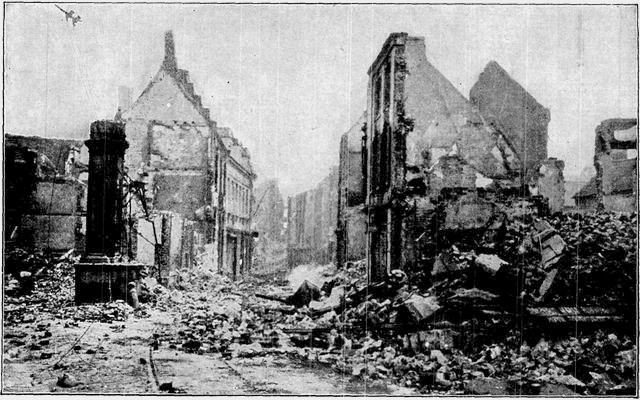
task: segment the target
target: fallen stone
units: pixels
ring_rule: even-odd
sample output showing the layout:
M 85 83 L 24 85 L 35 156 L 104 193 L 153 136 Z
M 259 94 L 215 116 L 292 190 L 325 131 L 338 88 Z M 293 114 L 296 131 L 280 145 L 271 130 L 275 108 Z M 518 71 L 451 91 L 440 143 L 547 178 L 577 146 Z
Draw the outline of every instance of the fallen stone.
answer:
M 398 317 L 401 321 L 411 323 L 419 323 L 425 320 L 434 314 L 437 310 L 441 308 L 435 296 L 424 297 L 413 293 L 410 298 L 403 303 L 399 312 Z
M 461 302 L 474 302 L 483 301 L 487 303 L 490 303 L 496 300 L 499 296 L 494 294 L 477 288 L 463 289 L 461 288 L 456 291 L 454 295 L 450 297 L 450 300 L 453 300 Z
M 309 304 L 309 309 L 317 313 L 322 313 L 327 312 L 338 309 L 343 305 L 346 291 L 344 286 L 337 286 L 332 288 L 331 293 L 329 297 L 322 301 L 311 301 Z
M 553 284 L 559 269 L 556 268 L 547 273 L 547 274 L 538 291 L 538 301 L 544 301 L 547 295 Z
M 505 380 L 494 378 L 480 378 L 474 379 L 465 384 L 464 388 L 465 394 L 482 395 L 486 395 L 505 396 L 509 394 L 507 389 L 508 387 L 507 383 Z
M 56 384 L 60 387 L 67 388 L 75 387 L 76 386 L 81 385 L 81 383 L 75 379 L 75 378 L 70 375 L 65 373 L 60 377 L 58 379 Z
M 421 343 L 422 342 L 424 349 L 437 349 L 446 350 L 450 349 L 454 347 L 454 336 L 458 334 L 450 329 L 432 329 L 434 330 L 424 331 L 418 332 Z
M 476 257 L 475 262 L 479 266 L 485 271 L 494 277 L 504 265 L 508 265 L 508 263 L 496 255 L 490 254 L 481 254 Z
M 182 346 L 185 350 L 193 352 L 197 351 L 202 345 L 202 342 L 198 340 L 189 340 L 184 343 L 183 344 Z M 155 350 L 155 345 L 154 348 Z
M 160 391 L 172 393 L 174 390 L 172 382 L 165 382 L 159 385 L 159 389 Z
M 439 364 L 443 365 L 447 363 L 448 361 L 447 357 L 439 350 L 431 350 L 430 355 L 431 360 L 436 360 Z
M 321 295 L 320 289 L 316 285 L 312 283 L 307 280 L 305 280 L 298 288 L 295 293 L 288 298 L 286 303 L 299 307 L 307 306 L 313 300 L 318 300 Z
M 461 270 L 460 266 L 456 262 L 455 258 L 451 254 L 444 252 L 438 255 L 435 260 L 432 268 L 431 275 L 434 276 L 438 276 L 446 273 L 455 272 Z
M 561 376 L 556 376 L 553 378 L 555 382 L 561 384 L 565 385 L 569 387 L 573 387 L 584 388 L 586 385 L 581 381 L 571 375 L 559 375 Z

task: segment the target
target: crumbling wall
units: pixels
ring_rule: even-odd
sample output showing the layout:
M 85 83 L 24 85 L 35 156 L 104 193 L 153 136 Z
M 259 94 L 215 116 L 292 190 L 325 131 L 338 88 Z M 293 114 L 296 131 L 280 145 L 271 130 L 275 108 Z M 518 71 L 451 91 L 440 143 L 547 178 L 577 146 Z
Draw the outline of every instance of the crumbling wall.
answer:
M 540 104 L 495 61 L 491 61 L 487 65 L 470 92 L 470 100 L 479 110 L 484 119 L 496 129 L 502 132 L 515 149 L 518 155 L 523 162 L 525 169 L 535 168 L 536 164 L 547 158 L 548 125 L 550 120 L 549 110 Z
M 351 207 L 346 210 L 346 228 L 345 226 L 347 245 L 345 261 L 356 261 L 365 258 L 366 254 L 366 216 L 361 207 Z
M 602 122 L 596 129 L 596 138 L 594 162 L 596 170 L 597 202 L 603 205 L 606 210 L 614 211 L 631 212 L 636 210 L 637 200 L 637 145 L 638 135 L 636 119 L 610 119 Z
M 208 157 L 208 142 L 210 133 L 208 127 L 194 125 L 185 123 L 171 124 L 167 124 L 156 122 L 151 124 L 149 128 L 150 140 L 150 167 L 160 169 L 178 169 L 182 170 L 197 169 L 206 169 Z
M 5 223 L 7 227 L 7 243 L 40 250 L 63 251 L 74 249 L 84 251 L 84 215 L 86 211 L 86 185 L 72 177 L 65 176 L 68 157 L 71 152 L 77 152 L 82 145 L 82 141 L 5 135 L 6 146 L 5 173 Z
M 506 137 L 486 123 L 479 112 L 426 58 L 424 39 L 403 34 L 391 34 L 370 70 L 367 139 L 371 178 L 368 182 L 369 230 L 371 241 L 369 263 L 372 279 L 377 280 L 394 268 L 403 268 L 423 261 L 420 239 L 437 233 L 425 228 L 425 218 L 434 209 L 452 229 L 474 229 L 492 219 L 494 206 L 476 196 L 461 204 L 455 203 L 454 209 L 447 209 L 442 193 L 452 190 L 495 190 L 499 186 L 520 186 L 521 161 Z
M 77 181 L 71 180 L 60 180 L 56 181 L 51 180 L 47 181 L 40 181 L 35 184 L 35 189 L 32 193 L 29 203 L 27 206 L 27 212 L 34 214 L 73 215 L 78 215 L 86 213 L 86 208 L 85 185 Z
M 75 249 L 80 252 L 84 249 L 77 245 L 83 241 L 84 234 L 83 229 L 83 217 L 72 215 L 36 215 L 24 214 L 21 219 L 21 224 L 19 232 L 20 238 L 20 243 L 26 247 L 42 250 L 48 250 L 56 252 L 64 252 L 71 249 Z
M 154 174 L 154 190 L 153 207 L 158 210 L 175 212 L 190 218 L 195 218 L 195 211 L 206 204 L 205 199 L 207 192 L 207 177 L 202 175 L 195 175 L 164 173 L 163 172 Z
M 363 132 L 366 116 L 365 112 L 351 129 L 341 136 L 338 171 L 337 221 L 335 230 L 336 250 L 336 260 L 338 267 L 344 266 L 347 261 L 354 261 L 365 257 L 366 227 L 366 219 L 362 207 L 365 197 L 363 162 L 362 150 Z
M 192 102 L 187 98 L 177 82 L 170 75 L 168 71 L 161 69 L 141 95 L 134 103 L 130 110 L 125 111 L 123 116 L 128 120 L 142 119 L 148 121 L 153 120 L 165 122 L 181 121 L 198 124 L 205 124 L 206 122 L 201 114 L 194 106 Z
M 427 61 L 423 38 L 409 38 L 405 51 L 406 70 L 404 84 L 404 94 L 406 101 L 403 107 L 405 118 L 413 122 L 412 128 L 406 137 L 406 169 L 427 170 L 439 161 L 439 157 L 449 154 L 457 155 L 478 172 L 488 177 L 497 178 L 506 178 L 517 166 L 517 161 L 507 143 L 500 142 L 498 134 L 486 124 L 480 114 L 440 72 Z
M 563 172 L 564 166 L 564 162 L 555 158 L 551 158 L 546 160 L 540 161 L 534 170 L 535 171 L 530 181 L 531 186 L 530 192 L 536 192 L 548 200 L 549 209 L 551 213 L 561 212 L 564 207 L 565 188 Z

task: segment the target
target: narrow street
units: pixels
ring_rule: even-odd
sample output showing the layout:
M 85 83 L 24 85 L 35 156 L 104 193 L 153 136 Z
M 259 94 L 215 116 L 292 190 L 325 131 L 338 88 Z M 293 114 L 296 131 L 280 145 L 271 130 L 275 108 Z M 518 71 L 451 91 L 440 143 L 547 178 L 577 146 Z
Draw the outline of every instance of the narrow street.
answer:
M 284 345 L 268 350 L 235 354 L 207 351 L 201 348 L 191 353 L 181 339 L 189 327 L 182 322 L 182 311 L 188 310 L 188 319 L 205 306 L 217 307 L 216 302 L 196 301 L 206 298 L 205 292 L 163 292 L 156 299 L 161 306 L 157 309 L 147 304 L 137 311 L 122 302 L 97 305 L 75 306 L 73 302 L 69 265 L 61 262 L 56 268 L 57 272 L 39 282 L 27 301 L 7 301 L 4 338 L 3 390 L 7 393 L 27 392 L 38 393 L 64 392 L 115 393 L 149 393 L 232 394 L 383 394 L 409 395 L 416 392 L 412 389 L 381 381 L 370 382 L 346 373 L 338 373 L 327 363 L 320 363 L 300 349 Z M 60 306 L 61 313 L 43 306 L 41 299 L 53 297 Z M 12 305 L 20 303 L 16 310 Z
M 197 394 L 310 394 L 413 394 L 412 390 L 391 385 L 369 385 L 363 381 L 354 381 L 351 376 L 334 372 L 329 368 L 293 360 L 280 353 L 248 358 L 225 359 L 218 354 L 192 354 L 162 346 L 153 351 L 153 332 L 170 333 L 175 330 L 172 313 L 155 311 L 147 318 L 130 317 L 125 323 L 78 322 L 78 326 L 65 327 L 65 321 L 46 318 L 37 324 L 22 325 L 20 331 L 9 329 L 5 335 L 12 336 L 19 332 L 24 342 L 51 332 L 49 345 L 42 346 L 42 352 L 30 351 L 10 340 L 5 341 L 5 364 L 2 372 L 5 392 L 28 392 L 159 393 L 161 384 L 171 383 L 174 392 Z M 77 386 L 61 388 L 56 381 L 65 374 L 76 380 Z M 37 354 L 51 354 L 45 363 Z M 44 330 L 39 330 L 36 325 L 49 324 Z

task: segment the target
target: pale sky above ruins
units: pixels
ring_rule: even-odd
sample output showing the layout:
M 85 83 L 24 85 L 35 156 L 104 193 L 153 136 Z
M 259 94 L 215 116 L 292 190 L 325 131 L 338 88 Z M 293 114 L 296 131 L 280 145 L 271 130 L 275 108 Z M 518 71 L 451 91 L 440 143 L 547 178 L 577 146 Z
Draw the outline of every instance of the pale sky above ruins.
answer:
M 366 72 L 389 33 L 402 31 L 425 38 L 428 59 L 468 98 L 469 91 L 488 61 L 495 60 L 552 113 L 549 128 L 549 155 L 566 160 L 565 176 L 576 176 L 593 163 L 594 128 L 604 119 L 636 116 L 638 104 L 636 6 L 388 6 L 218 5 L 64 4 L 81 15 L 83 21 L 74 28 L 52 4 L 8 4 L 5 17 L 5 133 L 51 137 L 86 138 L 90 122 L 115 115 L 118 85 L 131 86 L 134 101 L 160 66 L 163 56 L 164 30 L 173 29 L 179 67 L 188 70 L 197 91 L 219 126 L 229 126 L 248 148 L 260 178 L 277 177 L 286 196 L 312 187 L 328 173 L 330 166 L 337 164 L 339 139 L 366 107 Z

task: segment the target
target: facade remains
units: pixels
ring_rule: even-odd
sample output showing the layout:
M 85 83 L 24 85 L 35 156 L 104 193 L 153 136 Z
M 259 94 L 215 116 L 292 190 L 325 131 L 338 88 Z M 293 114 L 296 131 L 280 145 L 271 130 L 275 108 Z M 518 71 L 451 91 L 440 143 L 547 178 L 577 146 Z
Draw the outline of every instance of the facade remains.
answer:
M 604 120 L 596 129 L 594 164 L 597 173 L 574 197 L 577 206 L 582 209 L 594 209 L 599 208 L 607 211 L 632 212 L 637 209 L 637 186 L 638 128 L 636 119 L 624 119 L 619 118 Z
M 336 229 L 336 262 L 339 268 L 344 266 L 346 262 L 359 260 L 366 257 L 366 215 L 364 211 L 365 184 L 363 167 L 366 161 L 363 157 L 364 137 L 366 114 L 363 114 L 353 127 L 342 136 L 340 144 L 340 154 L 338 172 L 338 217 Z
M 495 130 L 500 131 L 516 152 L 524 169 L 529 170 L 534 168 L 541 162 L 547 159 L 548 125 L 550 121 L 550 111 L 540 104 L 495 61 L 491 61 L 487 65 L 470 92 L 470 101 L 479 111 L 484 120 Z
M 251 164 L 248 151 L 233 135 L 229 128 L 218 128 L 218 133 L 224 145 L 228 152 L 227 157 L 225 176 L 224 229 L 224 253 L 223 272 L 234 278 L 251 271 L 254 232 L 251 227 L 251 222 L 253 210 L 253 185 L 256 175 Z
M 428 247 L 435 231 L 477 231 L 498 229 L 504 218 L 503 206 L 523 198 L 542 204 L 550 212 L 562 210 L 564 192 L 561 160 L 546 158 L 547 126 L 550 113 L 532 98 L 495 63 L 489 64 L 472 90 L 473 103 L 468 100 L 426 59 L 424 38 L 409 36 L 405 33 L 394 33 L 389 36 L 369 70 L 366 140 L 366 195 L 368 264 L 372 281 L 385 279 L 392 269 L 412 269 L 429 260 Z M 513 103 L 500 110 L 497 100 L 505 97 Z M 527 123 L 528 118 L 535 118 L 535 122 Z
M 5 230 L 7 245 L 17 245 L 28 249 L 59 253 L 72 249 L 84 250 L 86 202 L 86 163 L 80 162 L 80 150 L 83 145 L 82 141 L 5 135 Z
M 178 68 L 172 31 L 165 34 L 165 56 L 158 72 L 135 102 L 127 109 L 120 107 L 121 117 L 126 124 L 126 134 L 130 147 L 125 156 L 125 166 L 140 188 L 146 188 L 139 198 L 143 199 L 131 213 L 131 227 L 136 230 L 135 256 L 138 261 L 158 266 L 160 281 L 168 282 L 171 270 L 192 266 L 196 260 L 216 271 L 224 271 L 235 277 L 239 273 L 248 271 L 247 260 L 251 259 L 251 250 L 246 233 L 250 224 L 249 212 L 252 186 L 255 175 L 250 164 L 248 154 L 231 135 L 226 139 L 231 148 L 225 146 L 215 121 L 211 119 L 209 110 L 202 105 L 201 97 L 195 93 L 188 71 Z M 238 184 L 241 180 L 243 186 L 242 193 Z M 237 269 L 244 262 L 247 268 Z

